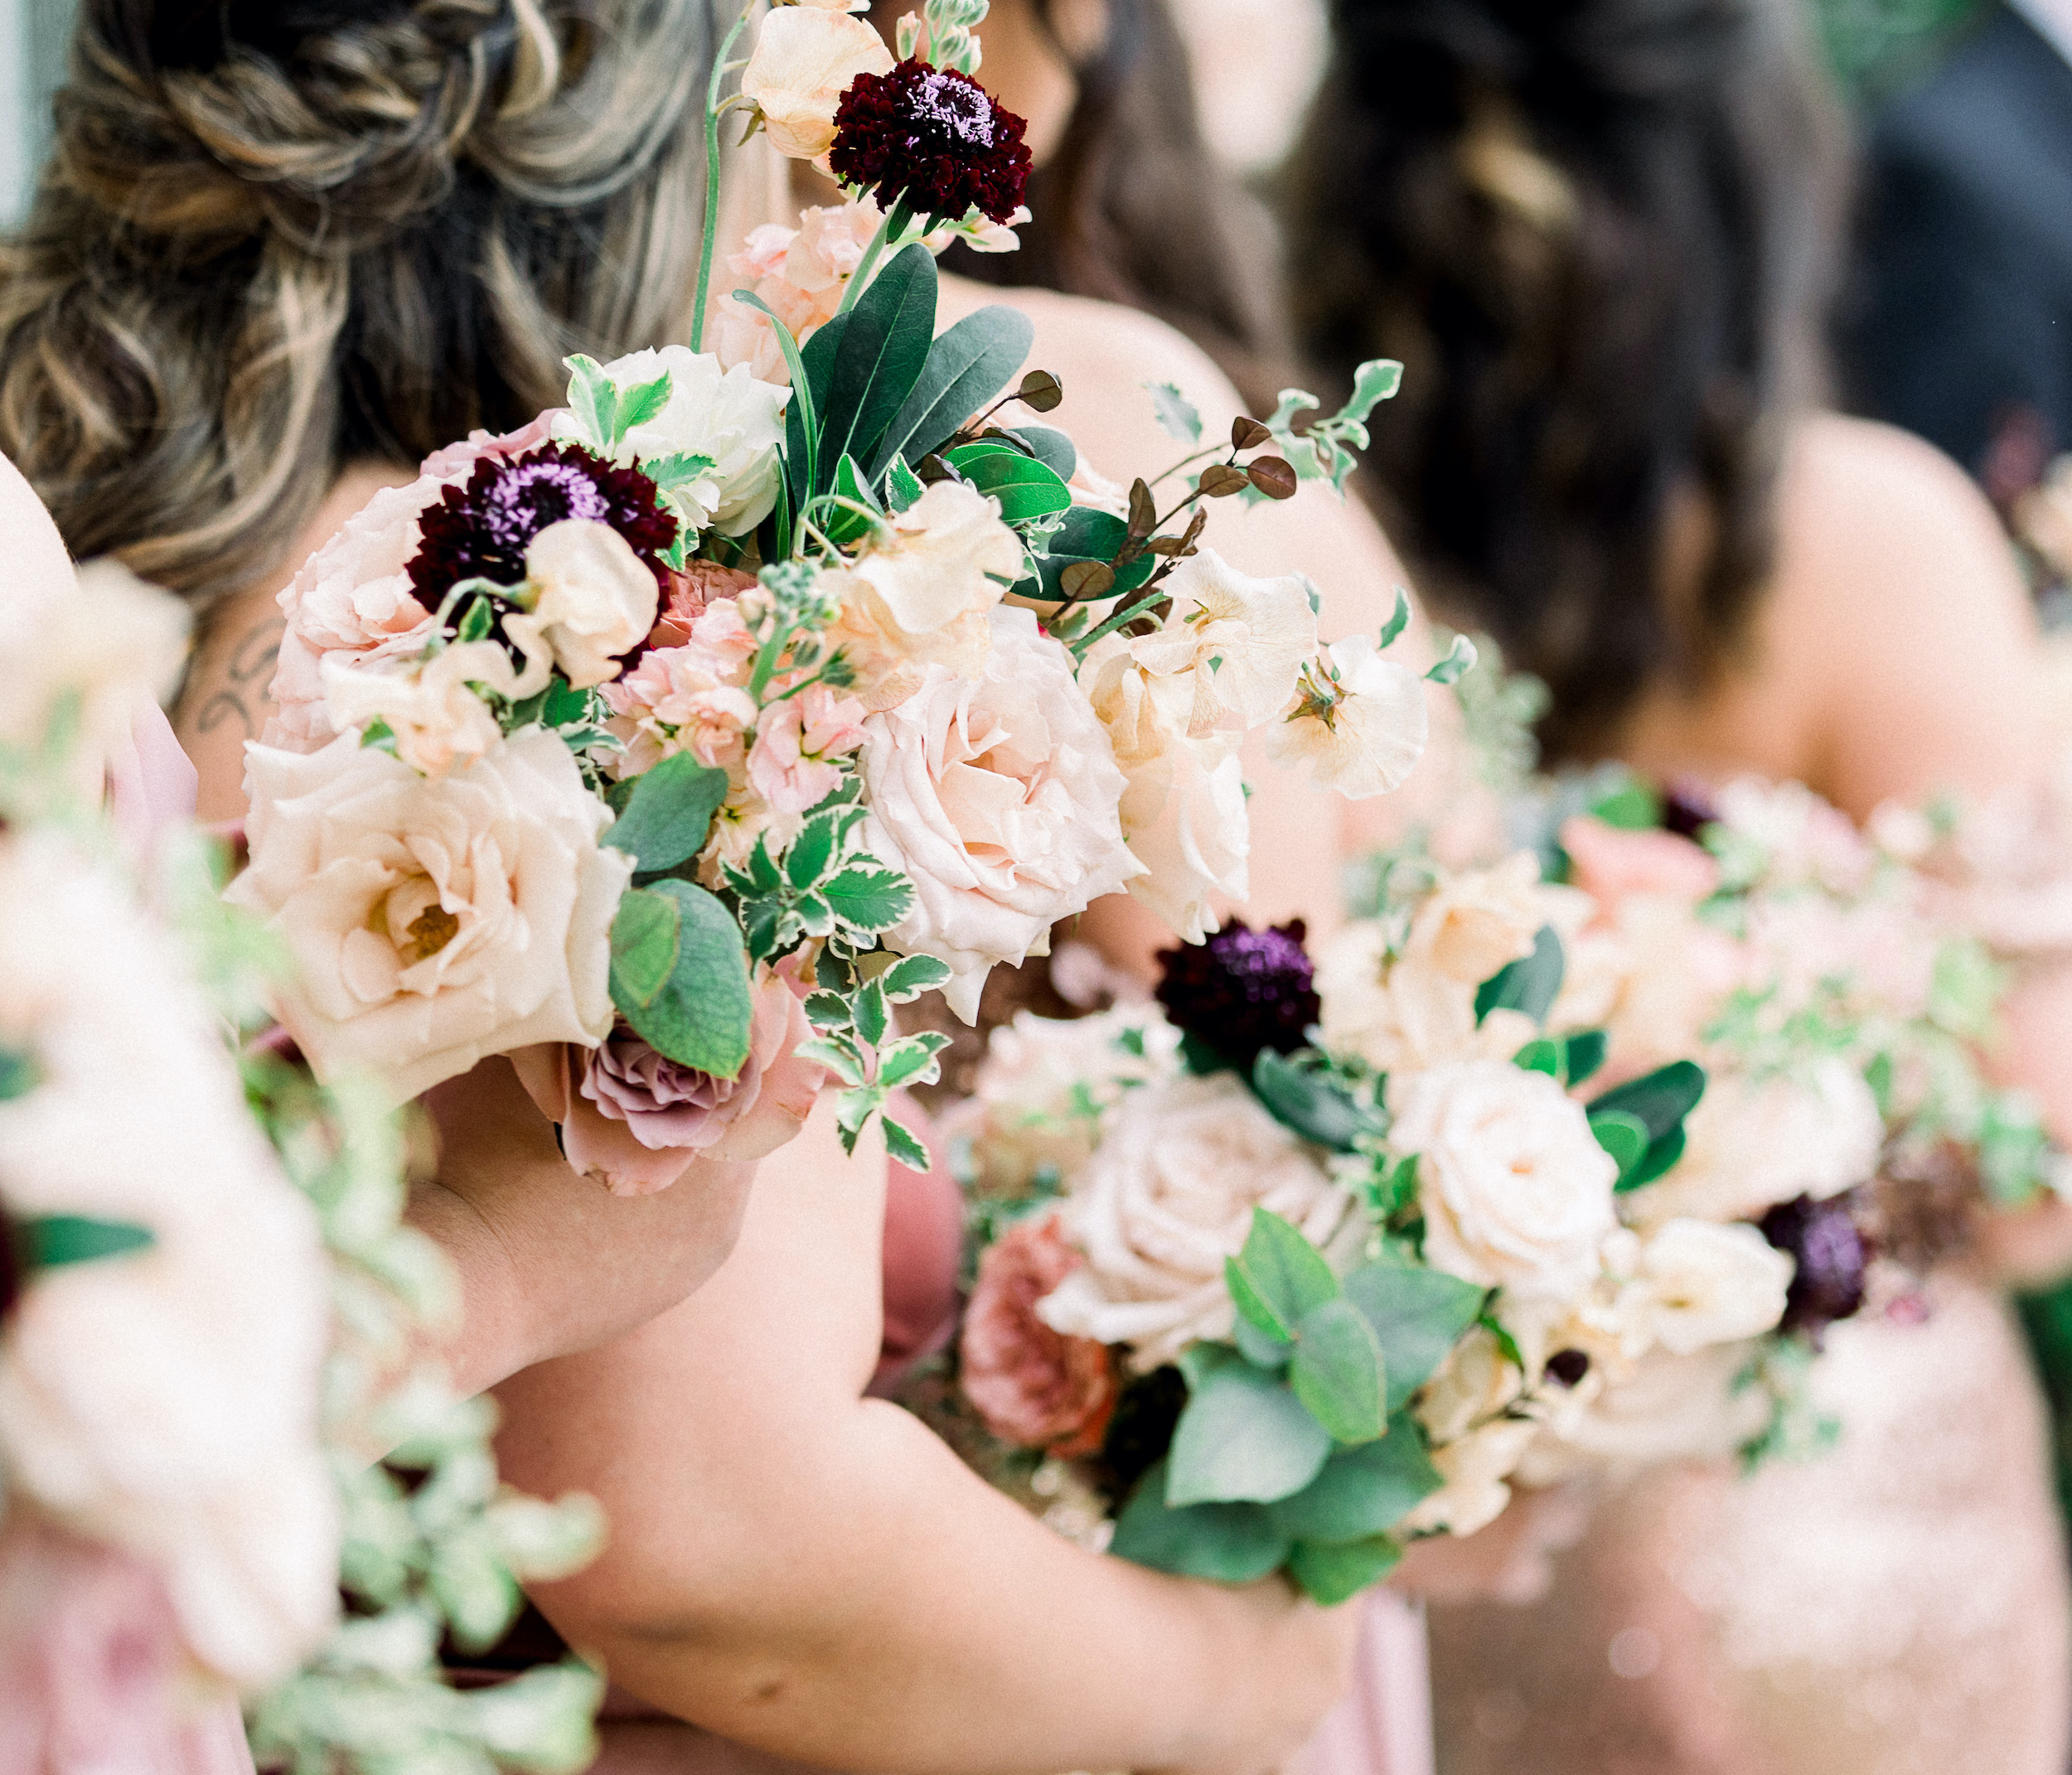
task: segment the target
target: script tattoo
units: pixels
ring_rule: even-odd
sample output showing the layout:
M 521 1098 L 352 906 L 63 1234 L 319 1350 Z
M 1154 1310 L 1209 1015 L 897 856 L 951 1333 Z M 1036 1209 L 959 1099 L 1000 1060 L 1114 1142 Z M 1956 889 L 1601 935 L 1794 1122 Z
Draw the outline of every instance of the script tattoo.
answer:
M 207 699 L 195 719 L 196 732 L 206 735 L 233 719 L 241 724 L 244 738 L 256 738 L 261 725 L 267 694 L 285 626 L 284 619 L 275 616 L 254 626 L 238 641 L 230 654 L 223 685 Z

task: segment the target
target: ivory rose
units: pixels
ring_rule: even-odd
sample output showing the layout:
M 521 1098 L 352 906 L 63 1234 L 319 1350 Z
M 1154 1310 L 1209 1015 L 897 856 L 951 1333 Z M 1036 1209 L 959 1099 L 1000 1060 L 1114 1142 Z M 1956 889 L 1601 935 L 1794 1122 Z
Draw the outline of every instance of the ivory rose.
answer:
M 1687 1146 L 1683 1158 L 1665 1178 L 1626 1198 L 1635 1224 L 1652 1227 L 1677 1218 L 1726 1221 L 1757 1216 L 1769 1207 L 1804 1195 L 1821 1201 L 1871 1180 L 1876 1173 L 1886 1129 L 1875 1096 L 1857 1069 L 1840 1056 L 1826 1056 L 1798 1073 L 1716 1076 L 1685 1123 Z
M 1102 1342 L 1058 1332 L 1039 1317 L 1038 1303 L 1085 1261 L 1065 1241 L 1054 1216 L 1010 1226 L 979 1259 L 975 1284 L 961 1325 L 960 1378 L 963 1390 L 993 1434 L 1012 1444 L 1070 1458 L 1097 1452 L 1120 1394 L 1113 1358 Z
M 309 756 L 254 745 L 247 753 L 254 810 L 249 829 L 251 863 L 225 897 L 264 919 L 297 961 L 299 984 L 283 1018 L 322 1075 L 365 1066 L 401 1102 L 495 1053 L 547 1040 L 593 1045 L 608 1033 L 613 1016 L 608 982 L 609 926 L 631 873 L 632 859 L 598 843 L 610 813 L 587 788 L 566 746 L 551 732 L 525 729 L 464 769 L 431 782 L 350 732 Z
M 1331 694 L 1329 702 L 1305 698 L 1267 731 L 1269 756 L 1285 765 L 1306 768 L 1319 784 L 1355 800 L 1389 792 L 1401 785 L 1422 756 L 1429 735 L 1429 717 L 1422 680 L 1408 668 L 1381 655 L 1372 637 L 1358 634 L 1333 643 L 1327 651 Z
M 1242 732 L 1278 715 L 1294 697 L 1301 667 L 1318 650 L 1317 626 L 1307 582 L 1297 574 L 1263 581 L 1239 573 L 1211 549 L 1185 559 L 1164 584 L 1173 606 L 1158 632 L 1127 641 L 1130 654 L 1147 672 L 1166 679 L 1185 675 L 1190 695 L 1184 732 L 1197 739 L 1219 728 Z
M 511 1057 L 520 1081 L 542 1112 L 559 1125 L 569 1164 L 620 1196 L 648 1194 L 672 1185 L 694 1160 L 745 1164 L 766 1156 L 795 1137 L 815 1105 L 825 1069 L 796 1057 L 796 1049 L 813 1033 L 800 1000 L 784 977 L 770 974 L 756 989 L 747 1059 L 734 1079 L 721 1079 L 670 1062 L 622 1026 L 594 1049 L 550 1042 L 523 1049 Z
M 526 548 L 527 583 L 535 600 L 525 615 L 506 618 L 507 630 L 524 624 L 539 636 L 572 687 L 585 689 L 619 675 L 619 657 L 646 641 L 656 618 L 660 595 L 654 577 L 621 534 L 606 525 L 586 519 L 565 519 L 541 530 Z
M 1076 913 L 1142 870 L 1123 844 L 1116 810 L 1124 786 L 1105 733 L 1076 687 L 1069 655 L 1021 608 L 996 608 L 990 617 L 993 645 L 981 677 L 973 681 L 933 664 L 913 698 L 867 720 L 859 763 L 871 814 L 866 829 L 870 850 L 914 883 L 913 910 L 885 939 L 898 951 L 934 955 L 953 970 L 945 995 L 960 1016 L 972 1020 L 989 968 L 1044 951 L 1052 924 Z
M 1271 1116 L 1234 1075 L 1176 1077 L 1132 1090 L 1114 1110 L 1098 1149 L 1073 1182 L 1062 1212 L 1064 1231 L 1088 1261 L 1065 1279 L 1038 1309 L 1045 1322 L 1063 1333 L 1131 1347 L 1133 1366 L 1144 1372 L 1170 1361 L 1194 1341 L 1228 1338 L 1234 1329 L 1234 1311 L 1224 1279 L 1224 1260 L 1242 1249 L 1256 1207 L 1280 1214 L 1319 1246 L 1328 1244 L 1345 1222 L 1353 1198 L 1328 1177 L 1292 1134 Z
M 126 1550 L 159 1575 L 194 1659 L 248 1690 L 283 1676 L 322 1637 L 334 1617 L 340 1522 L 317 1422 L 320 1374 L 330 1333 L 328 1273 L 313 1210 L 285 1177 L 252 1119 L 213 1012 L 123 888 L 48 831 L 0 839 L 0 1048 L 31 1057 L 35 1082 L 0 1105 L 0 1189 L 12 1215 L 77 1216 L 144 1227 L 155 1242 L 134 1254 L 37 1273 L 16 1302 L 0 1344 L 0 1458 L 11 1508 L 27 1506 L 75 1535 Z
M 813 160 L 826 153 L 835 143 L 835 116 L 842 94 L 859 73 L 885 74 L 895 65 L 882 39 L 869 24 L 836 10 L 785 6 L 764 17 L 753 54 L 742 75 L 741 94 L 758 107 L 773 147 L 788 158 Z
M 1706 1346 L 1743 1341 L 1774 1328 L 1782 1318 L 1794 1267 L 1791 1257 L 1771 1246 L 1758 1228 L 1745 1224 L 1679 1219 L 1669 1221 L 1648 1238 L 1642 1248 L 1637 1273 L 1628 1290 L 1659 1344 L 1676 1355 L 1687 1355 Z
M 1418 1157 L 1420 1196 L 1426 1217 L 1426 1255 L 1433 1266 L 1484 1286 L 1500 1286 L 1525 1296 L 1569 1296 L 1587 1289 L 1598 1270 L 1600 1247 L 1617 1226 L 1613 1193 L 1618 1167 L 1592 1136 L 1584 1110 L 1549 1076 L 1485 1059 L 1455 1064 L 1391 1081 L 1392 1145 Z
M 779 488 L 787 389 L 758 380 L 744 365 L 723 370 L 717 356 L 674 345 L 629 353 L 602 367 L 615 388 L 624 389 L 651 382 L 666 371 L 671 381 L 669 399 L 659 414 L 629 431 L 613 458 L 620 466 L 675 455 L 704 457 L 711 464 L 694 479 L 676 483 L 672 494 L 695 529 L 734 537 L 754 530 L 772 510 Z M 553 416 L 553 434 L 559 439 L 577 437 L 574 415 L 560 411 Z M 766 22 L 766 29 L 796 9 L 787 9 Z
M 1096 643 L 1081 665 L 1080 682 L 1106 729 L 1128 786 L 1118 809 L 1126 840 L 1145 873 L 1130 881 L 1130 892 L 1188 942 L 1199 942 L 1221 922 L 1216 897 L 1238 902 L 1247 896 L 1250 827 L 1236 735 L 1213 732 L 1189 739 L 1186 729 L 1197 703 L 1191 668 L 1183 674 L 1155 675 L 1141 663 L 1131 639 L 1117 634 Z

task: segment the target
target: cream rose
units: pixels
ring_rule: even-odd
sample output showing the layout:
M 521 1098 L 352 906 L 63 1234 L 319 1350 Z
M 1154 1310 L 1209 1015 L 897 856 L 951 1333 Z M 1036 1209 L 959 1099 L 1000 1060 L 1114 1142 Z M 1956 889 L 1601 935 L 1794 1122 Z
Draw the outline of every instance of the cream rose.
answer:
M 1707 1346 L 1743 1341 L 1774 1328 L 1783 1316 L 1794 1267 L 1791 1257 L 1771 1246 L 1758 1229 L 1750 1225 L 1681 1219 L 1668 1221 L 1644 1241 L 1635 1275 L 1625 1291 L 1658 1343 L 1676 1355 L 1687 1355 Z
M 380 1076 L 399 1102 L 468 1069 L 486 1056 L 545 1041 L 593 1045 L 608 1033 L 613 1017 L 608 979 L 610 923 L 632 870 L 631 858 L 598 844 L 610 814 L 586 786 L 562 740 L 537 728 L 520 733 L 466 768 L 431 782 L 349 732 L 317 753 L 302 756 L 256 745 L 248 748 L 251 863 L 225 897 L 263 917 L 297 961 L 299 984 L 284 1018 L 322 1074 L 362 1066 Z
M 913 911 L 886 939 L 894 950 L 937 955 L 954 970 L 945 994 L 961 1016 L 971 1020 L 989 968 L 1043 952 L 1051 926 L 1120 888 L 1142 868 L 1124 845 L 1116 810 L 1125 786 L 1106 734 L 1075 684 L 1069 655 L 1021 608 L 998 608 L 990 616 L 993 645 L 982 678 L 969 680 L 934 665 L 913 698 L 867 720 L 859 762 L 871 814 L 867 829 L 870 849 L 915 883 Z
M 893 57 L 870 25 L 839 12 L 800 7 L 786 7 L 772 11 L 762 22 L 754 51 L 742 76 L 741 94 L 758 107 L 773 147 L 788 158 L 813 160 L 828 152 L 835 140 L 834 118 L 842 94 L 860 73 L 886 74 L 893 65 Z
M 676 454 L 702 456 L 712 465 L 695 478 L 676 485 L 672 494 L 695 527 L 733 537 L 753 530 L 772 509 L 779 485 L 787 389 L 755 379 L 746 364 L 723 370 L 717 356 L 674 345 L 627 354 L 603 366 L 604 375 L 621 390 L 650 383 L 666 371 L 671 381 L 669 399 L 658 414 L 628 432 L 614 458 L 622 467 Z M 552 418 L 554 436 L 574 438 L 577 429 L 573 415 L 562 411 Z M 765 31 L 794 8 L 767 21 Z
M 1679 1164 L 1662 1180 L 1627 1198 L 1635 1224 L 1655 1227 L 1678 1217 L 1723 1221 L 1757 1216 L 1770 1207 L 1805 1194 L 1820 1201 L 1871 1180 L 1876 1170 L 1886 1130 L 1875 1095 L 1857 1070 L 1840 1056 L 1827 1056 L 1801 1072 L 1763 1076 L 1715 1073 L 1703 1100 L 1686 1120 L 1687 1150 Z
M 249 1690 L 284 1676 L 326 1633 L 335 1613 L 339 1521 L 317 1424 L 321 1368 L 330 1332 L 329 1279 L 314 1212 L 283 1174 L 252 1120 L 211 1009 L 127 890 L 47 832 L 0 840 L 0 1047 L 31 1057 L 36 1082 L 0 1105 L 0 1191 L 15 1215 L 74 1215 L 146 1227 L 155 1243 L 137 1254 L 41 1272 L 26 1287 L 0 1342 L 0 1460 L 7 1492 L 80 1535 L 133 1553 L 161 1575 L 189 1651 L 206 1667 Z
M 1224 1260 L 1242 1249 L 1256 1207 L 1281 1215 L 1318 1245 L 1327 1245 L 1345 1223 L 1353 1200 L 1233 1075 L 1176 1077 L 1130 1091 L 1114 1112 L 1099 1147 L 1074 1182 L 1062 1212 L 1067 1235 L 1087 1259 L 1038 1308 L 1045 1322 L 1067 1335 L 1129 1345 L 1140 1371 L 1169 1362 L 1193 1341 L 1228 1337 L 1234 1329 L 1234 1313 L 1224 1278 Z
M 1479 1022 L 1474 1008 L 1479 981 L 1455 977 L 1434 964 L 1428 950 L 1391 957 L 1388 928 L 1379 921 L 1363 921 L 1349 925 L 1328 941 L 1318 957 L 1314 982 L 1322 1005 L 1321 1023 L 1327 1047 L 1358 1054 L 1386 1072 L 1412 1072 L 1473 1059 L 1507 1059 L 1537 1033 L 1532 1021 L 1516 1011 L 1493 1010 Z
M 1445 1066 L 1390 1083 L 1393 1146 L 1418 1156 L 1421 1197 L 1426 1216 L 1426 1254 L 1434 1266 L 1484 1286 L 1499 1286 L 1526 1296 L 1570 1296 L 1588 1289 L 1598 1270 L 1600 1248 L 1617 1224 L 1613 1193 L 1618 1168 L 1591 1134 L 1585 1112 L 1551 1077 L 1494 1060 Z

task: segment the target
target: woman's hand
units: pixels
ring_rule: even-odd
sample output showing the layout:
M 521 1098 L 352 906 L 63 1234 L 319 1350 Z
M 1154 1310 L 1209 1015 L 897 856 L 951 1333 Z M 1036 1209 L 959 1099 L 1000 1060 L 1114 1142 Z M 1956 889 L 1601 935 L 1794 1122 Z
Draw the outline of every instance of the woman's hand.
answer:
M 617 1197 L 572 1170 L 560 1154 L 553 1129 L 520 1085 L 507 1060 L 497 1057 L 435 1088 L 424 1100 L 439 1130 L 441 1154 L 435 1180 L 414 1187 L 408 1217 L 441 1245 L 462 1273 L 465 1331 L 444 1351 L 456 1386 L 465 1395 L 484 1390 L 529 1366 L 607 1344 L 680 1303 L 718 1269 L 734 1246 L 755 1164 L 692 1162 L 670 1187 L 646 1197 Z

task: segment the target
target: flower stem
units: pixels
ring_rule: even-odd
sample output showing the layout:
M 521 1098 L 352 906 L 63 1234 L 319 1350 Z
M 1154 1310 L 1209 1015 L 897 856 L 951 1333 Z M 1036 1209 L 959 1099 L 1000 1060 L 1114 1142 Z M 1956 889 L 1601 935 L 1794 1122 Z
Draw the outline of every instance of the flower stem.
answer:
M 1076 661 L 1083 661 L 1087 652 L 1097 642 L 1146 612 L 1169 595 L 1161 591 L 1155 591 L 1138 602 L 1116 612 L 1087 635 L 1069 646 Z
M 728 57 L 748 22 L 750 0 L 742 10 L 716 53 L 709 80 L 704 120 L 706 171 L 706 185 L 702 241 L 690 343 L 693 352 L 701 351 L 719 220 L 720 181 L 719 126 L 721 107 L 720 89 L 729 68 Z
M 913 218 L 903 197 L 898 199 L 869 244 L 863 257 L 851 277 L 837 313 L 848 312 L 859 298 L 887 245 L 903 232 Z

